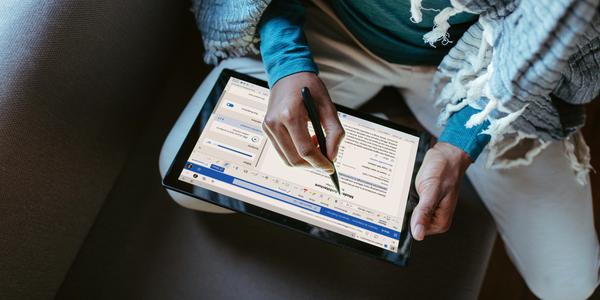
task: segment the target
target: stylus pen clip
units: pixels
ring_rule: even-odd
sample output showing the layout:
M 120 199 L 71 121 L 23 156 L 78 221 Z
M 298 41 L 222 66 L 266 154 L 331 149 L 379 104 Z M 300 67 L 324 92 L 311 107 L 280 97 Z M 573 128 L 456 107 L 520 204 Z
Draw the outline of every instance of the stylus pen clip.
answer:
M 319 146 L 321 152 L 326 158 L 327 156 L 326 141 L 324 133 L 321 126 L 319 114 L 308 87 L 303 87 L 301 90 L 301 94 L 303 98 L 303 101 L 316 136 Z M 333 167 L 334 171 L 330 176 L 331 179 L 338 193 L 341 194 L 338 174 L 334 163 L 330 161 Z

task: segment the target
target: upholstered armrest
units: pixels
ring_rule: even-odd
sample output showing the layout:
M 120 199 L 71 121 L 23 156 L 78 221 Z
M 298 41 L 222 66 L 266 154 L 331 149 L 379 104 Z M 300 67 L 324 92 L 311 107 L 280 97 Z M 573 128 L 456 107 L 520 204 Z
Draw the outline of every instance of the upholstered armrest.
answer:
M 120 170 L 160 86 L 171 50 L 176 46 L 183 16 L 189 12 L 187 1 L 161 0 L 134 1 L 2 0 L 0 4 L 0 299 L 51 298 L 58 289 Z

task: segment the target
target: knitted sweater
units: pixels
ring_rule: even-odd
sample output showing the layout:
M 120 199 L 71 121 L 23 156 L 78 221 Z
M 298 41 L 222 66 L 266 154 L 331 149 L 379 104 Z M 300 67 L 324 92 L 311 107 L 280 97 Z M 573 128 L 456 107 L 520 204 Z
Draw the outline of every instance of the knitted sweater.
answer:
M 596 98 L 600 91 L 600 0 L 451 0 L 451 6 L 441 11 L 435 19 L 435 26 L 424 37 L 424 42 L 434 47 L 438 43 L 447 43 L 448 18 L 461 12 L 479 13 L 479 20 L 465 33 L 439 65 L 433 92 L 441 109 L 440 124 L 444 124 L 450 114 L 468 105 L 482 111 L 466 121 L 465 127 L 470 128 L 488 120 L 490 125 L 486 132 L 491 135 L 488 166 L 494 168 L 507 168 L 531 163 L 532 159 L 554 140 L 562 140 L 578 181 L 584 183 L 589 169 L 589 151 L 580 134 L 574 134 L 583 126 L 585 117 L 582 105 Z M 271 0 L 194 0 L 193 10 L 204 41 L 206 63 L 215 64 L 225 58 L 258 53 L 257 23 Z M 422 20 L 420 0 L 410 0 L 412 20 L 418 24 Z

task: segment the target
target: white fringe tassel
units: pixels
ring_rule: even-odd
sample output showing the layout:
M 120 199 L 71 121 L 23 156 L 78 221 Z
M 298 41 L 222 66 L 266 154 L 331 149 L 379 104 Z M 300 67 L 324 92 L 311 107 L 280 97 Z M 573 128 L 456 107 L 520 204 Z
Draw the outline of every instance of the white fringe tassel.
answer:
M 426 43 L 435 48 L 435 42 L 441 41 L 442 45 L 446 45 L 453 42 L 449 38 L 448 30 L 450 27 L 449 21 L 448 23 L 449 18 L 461 12 L 462 11 L 458 9 L 453 7 L 448 7 L 444 9 L 434 17 L 434 26 L 432 30 L 424 35 L 423 38 Z
M 588 175 L 590 170 L 594 170 L 590 163 L 590 152 L 589 148 L 586 143 L 581 132 L 577 132 L 569 137 L 563 141 L 567 158 L 569 159 L 571 168 L 574 170 L 576 177 L 576 181 L 581 185 L 587 184 L 588 180 Z
M 449 18 L 459 13 L 468 10 L 455 0 L 450 0 L 451 6 L 443 9 L 435 16 L 433 29 L 423 36 L 424 42 L 435 48 L 435 44 L 439 41 L 444 45 L 446 45 L 453 42 L 449 38 L 448 30 L 450 27 Z M 410 3 L 411 18 L 409 19 L 414 23 L 419 23 L 423 20 L 422 14 L 422 10 L 435 10 L 433 9 L 427 9 L 422 7 L 422 0 L 411 0 Z
M 410 9 L 411 13 L 411 19 L 410 17 L 411 22 L 416 23 L 420 23 L 422 20 L 422 11 L 421 13 L 422 7 L 422 0 L 411 0 L 411 5 Z

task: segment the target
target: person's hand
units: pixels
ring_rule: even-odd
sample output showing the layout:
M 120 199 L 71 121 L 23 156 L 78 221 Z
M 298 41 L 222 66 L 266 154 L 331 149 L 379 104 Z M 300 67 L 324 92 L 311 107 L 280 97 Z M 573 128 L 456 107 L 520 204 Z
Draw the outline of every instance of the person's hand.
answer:
M 426 235 L 440 234 L 446 232 L 449 228 L 451 224 L 458 197 L 459 189 L 462 178 L 466 170 L 471 163 L 471 159 L 465 152 L 451 144 L 440 142 L 430 149 L 426 154 L 422 165 L 419 171 L 416 179 L 415 186 L 420 198 L 419 202 L 412 214 L 411 223 L 412 235 L 417 240 L 423 240 Z
M 280 79 L 272 88 L 268 108 L 263 125 L 263 129 L 267 134 L 279 155 L 288 166 L 310 166 L 322 169 L 330 174 L 334 171 L 331 161 L 335 159 L 341 141 L 344 135 L 344 131 L 339 120 L 335 106 L 332 102 L 325 86 L 315 73 L 301 72 Z M 301 92 L 302 87 L 308 87 L 315 102 L 326 137 L 327 158 L 321 153 L 315 139 L 310 136 L 307 125 L 308 120 L 308 114 L 304 105 Z

